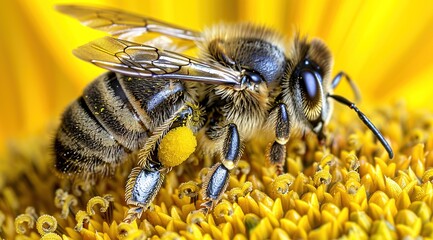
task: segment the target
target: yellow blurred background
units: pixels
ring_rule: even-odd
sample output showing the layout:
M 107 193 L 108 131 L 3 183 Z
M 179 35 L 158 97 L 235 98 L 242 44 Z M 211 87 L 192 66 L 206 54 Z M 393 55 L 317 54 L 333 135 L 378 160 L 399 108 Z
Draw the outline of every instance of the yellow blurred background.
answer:
M 334 73 L 344 69 L 355 81 L 362 92 L 363 100 L 361 106 L 369 104 L 375 106 L 390 104 L 402 98 L 410 108 L 420 108 L 433 109 L 430 103 L 433 89 L 433 0 L 415 1 L 404 0 L 400 1 L 364 1 L 360 0 L 346 1 L 248 1 L 244 0 L 234 1 L 203 1 L 199 0 L 181 1 L 177 0 L 163 1 L 130 1 L 90 0 L 86 4 L 112 7 L 141 14 L 198 30 L 210 24 L 223 22 L 248 21 L 267 25 L 289 36 L 295 31 L 321 38 L 327 43 L 335 57 Z M 1 78 L 0 83 L 0 151 L 4 150 L 10 139 L 19 139 L 45 132 L 47 127 L 57 121 L 64 108 L 79 95 L 86 84 L 104 71 L 79 60 L 72 55 L 72 49 L 105 34 L 84 27 L 77 21 L 54 11 L 54 5 L 70 3 L 80 4 L 84 2 L 72 1 L 47 0 L 41 1 L 16 0 L 3 2 L 0 11 L 0 48 L 1 52 L 0 65 Z M 347 84 L 343 84 L 337 92 L 352 97 Z

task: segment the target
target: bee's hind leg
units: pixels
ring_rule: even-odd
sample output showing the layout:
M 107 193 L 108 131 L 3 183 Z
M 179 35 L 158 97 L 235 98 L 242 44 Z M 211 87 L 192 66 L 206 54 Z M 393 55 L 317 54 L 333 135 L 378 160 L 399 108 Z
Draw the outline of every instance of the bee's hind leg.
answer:
M 235 124 L 228 124 L 225 128 L 226 132 L 221 153 L 221 162 L 215 164 L 208 173 L 204 182 L 202 191 L 204 200 L 207 200 L 201 206 L 205 208 L 203 209 L 206 213 L 210 210 L 218 203 L 225 191 L 228 185 L 230 177 L 230 171 L 236 167 L 239 161 L 241 155 L 241 151 L 242 145 L 237 127 Z
M 155 132 L 147 141 L 145 146 L 141 149 L 138 155 L 139 159 L 138 167 L 134 168 L 129 175 L 126 187 L 125 196 L 126 202 L 130 208 L 124 220 L 126 222 L 130 222 L 137 218 L 140 218 L 142 213 L 148 208 L 160 189 L 164 180 L 166 174 L 171 171 L 172 167 L 176 166 L 184 162 L 193 151 L 195 151 L 196 141 L 193 131 L 194 127 L 199 124 L 194 116 L 196 109 L 188 105 L 178 111 L 172 119 L 170 119 L 160 127 L 159 131 Z M 178 142 L 183 147 L 174 146 L 173 142 Z
M 163 182 L 165 175 L 164 171 L 161 171 L 161 166 L 151 165 L 150 168 L 145 168 L 137 167 L 132 170 L 129 177 L 126 187 L 126 202 L 130 207 L 124 220 L 124 222 L 130 222 L 137 218 L 140 218 L 142 213 L 147 209 L 159 191 Z

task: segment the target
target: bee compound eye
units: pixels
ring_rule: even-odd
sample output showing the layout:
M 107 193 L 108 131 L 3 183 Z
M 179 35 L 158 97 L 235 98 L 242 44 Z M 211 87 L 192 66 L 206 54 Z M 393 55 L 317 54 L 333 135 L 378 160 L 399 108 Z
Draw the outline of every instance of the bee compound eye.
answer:
M 299 77 L 299 82 L 303 92 L 303 94 L 307 99 L 309 102 L 314 103 L 318 102 L 320 99 L 321 94 L 320 89 L 321 89 L 320 85 L 322 81 L 321 82 L 321 78 L 320 74 L 314 71 L 307 69 L 303 70 L 301 70 Z

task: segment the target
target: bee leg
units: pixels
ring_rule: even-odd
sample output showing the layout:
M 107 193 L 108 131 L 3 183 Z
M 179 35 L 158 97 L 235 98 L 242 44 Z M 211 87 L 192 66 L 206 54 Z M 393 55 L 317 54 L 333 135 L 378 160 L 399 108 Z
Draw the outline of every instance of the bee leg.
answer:
M 214 165 L 211 169 L 207 175 L 203 185 L 203 190 L 202 190 L 205 202 L 201 205 L 206 213 L 214 207 L 218 203 L 226 189 L 229 183 L 230 171 L 236 167 L 239 161 L 241 154 L 241 143 L 239 133 L 235 124 L 228 124 L 226 128 L 226 134 L 224 139 L 223 146 L 221 154 L 221 162 Z
M 199 124 L 198 120 L 193 116 L 197 113 L 193 106 L 187 106 L 177 112 L 174 118 L 169 120 L 162 125 L 160 132 L 154 133 L 146 143 L 146 144 L 140 151 L 138 155 L 139 159 L 139 167 L 134 168 L 129 175 L 126 187 L 125 196 L 126 202 L 130 207 L 124 220 L 126 222 L 130 222 L 137 218 L 141 217 L 142 212 L 146 210 L 156 196 L 160 189 L 166 174 L 175 166 L 181 163 L 187 159 L 190 153 L 188 151 L 195 151 L 195 144 L 193 148 L 190 142 L 188 150 L 174 155 L 164 155 L 163 152 L 179 151 L 176 147 L 172 148 L 170 144 L 163 147 L 163 143 L 164 139 L 170 138 L 179 139 L 193 141 L 196 145 L 195 138 L 192 132 L 194 127 Z M 188 127 L 191 131 L 191 135 L 185 136 L 186 133 L 177 131 L 178 127 Z M 169 138 L 170 132 L 172 133 Z
M 285 162 L 286 154 L 286 144 L 289 140 L 290 128 L 290 122 L 287 107 L 284 103 L 280 103 L 272 110 L 276 112 L 275 133 L 276 137 L 275 141 L 271 144 L 267 150 L 267 158 L 270 164 L 276 167 L 276 173 L 279 175 L 284 173 L 283 167 Z
M 147 209 L 155 197 L 159 190 L 163 182 L 165 176 L 165 172 L 163 168 L 159 165 L 151 165 L 149 169 L 147 168 L 135 167 L 131 172 L 128 179 L 126 187 L 126 202 L 130 207 L 124 220 L 124 222 L 132 222 L 135 218 L 140 218 L 142 213 Z

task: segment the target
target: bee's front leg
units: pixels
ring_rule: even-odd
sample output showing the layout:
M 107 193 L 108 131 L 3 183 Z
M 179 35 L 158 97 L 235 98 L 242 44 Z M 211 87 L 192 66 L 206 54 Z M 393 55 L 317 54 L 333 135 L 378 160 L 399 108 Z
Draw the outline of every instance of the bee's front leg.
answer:
M 211 169 L 207 175 L 203 185 L 203 192 L 204 200 L 208 200 L 202 204 L 205 212 L 207 212 L 212 209 L 218 203 L 226 189 L 228 185 L 230 176 L 230 171 L 236 167 L 239 161 L 241 154 L 241 149 L 242 145 L 237 127 L 235 124 L 228 124 L 225 128 L 226 132 L 221 153 L 221 162 L 215 164 Z
M 271 114 L 276 114 L 276 120 L 274 125 L 275 129 L 275 137 L 276 135 L 275 141 L 271 144 L 267 150 L 267 158 L 270 164 L 276 167 L 276 173 L 279 175 L 284 173 L 283 167 L 285 162 L 286 154 L 286 143 L 288 142 L 290 133 L 290 122 L 287 107 L 284 103 L 280 103 L 272 110 Z

